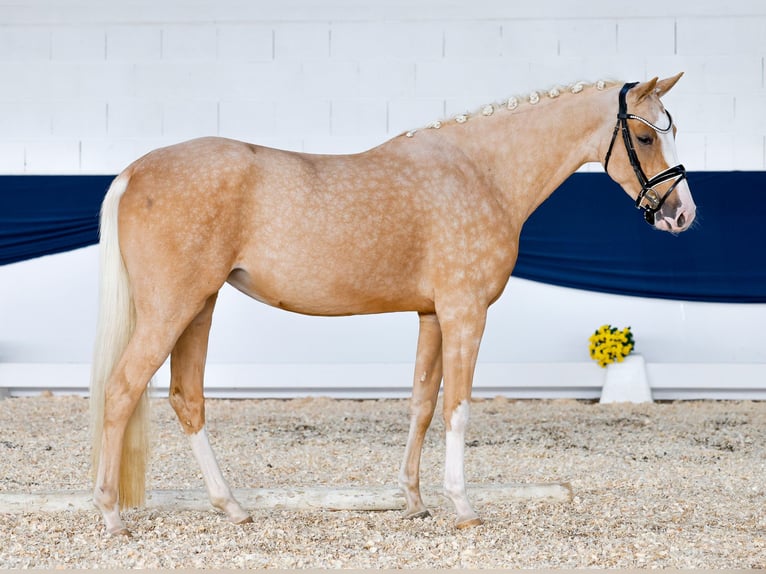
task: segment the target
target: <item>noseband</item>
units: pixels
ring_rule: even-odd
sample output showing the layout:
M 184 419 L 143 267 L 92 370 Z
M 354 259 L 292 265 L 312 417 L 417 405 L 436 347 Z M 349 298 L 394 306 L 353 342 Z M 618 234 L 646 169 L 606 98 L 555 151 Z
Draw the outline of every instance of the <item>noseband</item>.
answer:
M 686 171 L 683 165 L 679 164 L 661 172 L 650 179 L 646 176 L 641 166 L 633 144 L 628 125 L 628 119 L 637 120 L 650 127 L 660 134 L 666 134 L 673 128 L 673 122 L 670 113 L 666 111 L 669 127 L 662 129 L 642 117 L 627 113 L 627 106 L 626 97 L 629 90 L 638 84 L 636 83 L 626 83 L 622 88 L 619 95 L 619 107 L 616 123 L 605 159 L 604 168 L 606 172 L 619 129 L 621 130 L 629 161 L 641 186 L 641 190 L 635 202 L 636 207 L 643 210 L 645 220 L 651 225 L 655 225 L 655 215 L 662 207 L 667 198 L 686 177 Z M 661 196 L 654 188 L 658 185 L 669 180 L 674 180 L 668 190 Z

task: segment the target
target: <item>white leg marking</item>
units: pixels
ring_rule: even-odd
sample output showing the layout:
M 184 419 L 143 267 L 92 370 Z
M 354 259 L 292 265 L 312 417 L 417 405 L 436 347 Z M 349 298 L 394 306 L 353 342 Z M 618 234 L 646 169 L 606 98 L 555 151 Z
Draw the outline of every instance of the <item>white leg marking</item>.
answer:
M 444 483 L 445 494 L 450 498 L 455 506 L 458 524 L 478 519 L 467 498 L 464 475 L 464 462 L 465 432 L 469 416 L 470 406 L 467 401 L 462 401 L 451 415 L 451 429 L 446 434 L 445 478 Z
M 189 437 L 192 451 L 200 467 L 210 500 L 213 505 L 227 514 L 231 521 L 237 523 L 249 519 L 249 515 L 242 509 L 238 502 L 234 499 L 229 487 L 221 472 L 213 451 L 205 427 Z

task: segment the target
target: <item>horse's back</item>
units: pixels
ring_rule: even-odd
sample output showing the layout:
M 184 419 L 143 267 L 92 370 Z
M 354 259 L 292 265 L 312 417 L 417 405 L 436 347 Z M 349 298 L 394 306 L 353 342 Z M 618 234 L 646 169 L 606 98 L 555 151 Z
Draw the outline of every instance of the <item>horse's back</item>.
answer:
M 316 156 L 273 149 L 221 138 L 203 138 L 155 150 L 130 165 L 122 175 L 130 180 L 120 204 L 120 235 L 127 266 L 141 275 L 164 272 L 179 282 L 203 282 L 208 290 L 218 289 L 226 279 L 253 297 L 281 307 L 315 314 L 344 314 L 366 312 L 371 307 L 387 310 L 424 306 L 417 277 L 426 258 L 422 211 L 427 203 L 414 202 L 391 177 L 385 159 L 361 155 L 349 156 Z
M 497 259 L 498 247 L 485 236 L 488 229 L 500 229 L 492 212 L 493 204 L 467 166 L 451 160 L 439 147 L 408 146 L 409 140 L 395 140 L 361 154 L 325 156 L 288 152 L 220 138 L 203 138 L 157 150 L 137 160 L 125 172 L 131 180 L 120 207 L 121 238 L 136 269 L 159 268 L 179 282 L 194 282 L 213 292 L 227 280 L 255 298 L 280 307 L 305 313 L 331 315 L 403 310 L 432 311 L 435 286 L 449 283 L 465 274 L 448 272 L 469 267 L 480 282 L 482 262 Z

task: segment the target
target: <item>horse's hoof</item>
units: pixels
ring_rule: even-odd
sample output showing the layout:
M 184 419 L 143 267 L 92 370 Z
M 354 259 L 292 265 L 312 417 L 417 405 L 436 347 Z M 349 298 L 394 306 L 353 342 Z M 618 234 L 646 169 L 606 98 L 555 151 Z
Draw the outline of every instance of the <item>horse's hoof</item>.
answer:
M 470 518 L 466 520 L 460 521 L 455 524 L 458 529 L 465 529 L 474 527 L 479 526 L 483 524 L 483 520 L 478 517 L 473 517 L 475 518 Z
M 420 519 L 431 518 L 431 513 L 426 509 L 421 511 L 415 511 L 411 513 L 407 513 L 403 515 L 403 519 Z
M 109 534 L 112 537 L 119 537 L 132 538 L 131 532 L 126 528 L 124 526 L 113 531 L 110 531 Z
M 252 517 L 248 515 L 243 519 L 234 522 L 234 524 L 240 525 L 253 523 L 254 522 Z

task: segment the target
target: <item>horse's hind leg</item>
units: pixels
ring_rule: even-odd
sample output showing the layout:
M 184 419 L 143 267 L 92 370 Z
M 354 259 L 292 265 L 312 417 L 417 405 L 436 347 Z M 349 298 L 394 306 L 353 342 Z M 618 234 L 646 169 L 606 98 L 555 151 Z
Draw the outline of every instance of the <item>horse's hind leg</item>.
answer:
M 434 314 L 420 315 L 420 326 L 412 397 L 410 406 L 411 420 L 408 439 L 399 476 L 399 483 L 404 493 L 406 501 L 405 517 L 410 518 L 430 516 L 422 500 L 419 482 L 420 464 L 423 442 L 434 413 L 442 376 L 442 362 L 441 358 L 442 338 L 439 322 Z
M 129 534 L 120 517 L 119 510 L 119 500 L 121 469 L 122 464 L 137 466 L 138 472 L 143 473 L 144 461 L 123 460 L 123 444 L 128 423 L 151 378 L 167 357 L 177 336 L 177 332 L 158 321 L 154 321 L 139 313 L 134 332 L 126 348 L 108 380 L 105 388 L 102 436 L 94 492 L 94 503 L 102 514 L 109 534 Z M 143 458 L 146 453 L 134 453 Z
M 225 513 L 231 521 L 236 523 L 253 522 L 250 517 L 233 497 L 231 491 L 220 470 L 206 432 L 203 386 L 204 370 L 213 311 L 217 297 L 215 293 L 208 298 L 203 309 L 187 327 L 177 341 L 171 353 L 171 378 L 169 399 L 190 442 L 193 453 L 201 469 L 208 493 L 212 505 Z

